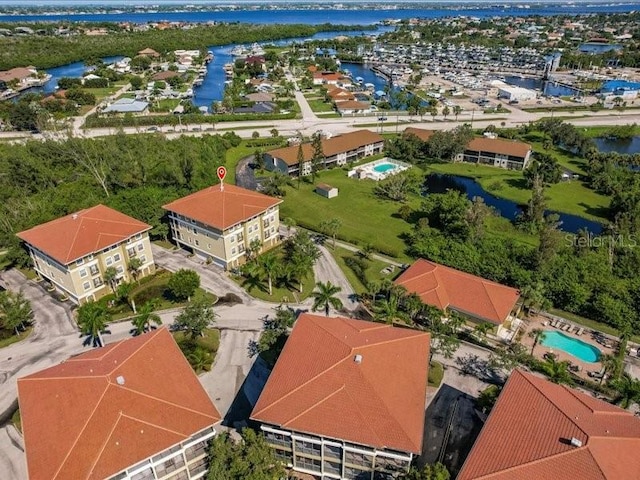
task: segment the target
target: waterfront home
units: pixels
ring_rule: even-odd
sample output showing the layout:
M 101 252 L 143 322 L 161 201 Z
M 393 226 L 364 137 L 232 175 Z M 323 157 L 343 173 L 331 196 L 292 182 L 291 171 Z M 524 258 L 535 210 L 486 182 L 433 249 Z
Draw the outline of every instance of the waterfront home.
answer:
M 38 73 L 35 67 L 28 66 L 30 67 L 19 67 L 4 71 L 0 71 L 0 82 L 3 82 L 7 86 L 16 85 L 14 89 L 19 90 L 25 89 L 34 86 L 40 85 L 44 82 L 38 78 Z
M 166 70 L 154 74 L 151 78 L 152 81 L 166 81 L 173 78 L 181 76 L 181 74 L 175 71 L 170 70 Z
M 149 102 L 134 99 L 130 98 L 120 98 L 102 110 L 102 113 L 123 113 L 121 114 L 131 113 L 142 114 L 147 112 L 149 106 Z
M 519 297 L 519 290 L 424 259 L 418 259 L 396 279 L 394 283 L 405 288 L 408 293 L 414 293 L 418 295 L 424 304 L 433 306 L 445 312 L 449 310 L 455 311 L 476 323 L 489 322 L 498 326 L 513 318 L 517 311 L 517 304 Z
M 540 479 L 567 480 L 637 480 L 640 476 L 640 458 L 637 453 L 640 446 L 640 419 L 632 413 L 569 387 L 552 383 L 531 373 L 514 370 L 501 393 L 456 480 L 517 480 Z
M 458 155 L 455 160 L 486 165 L 515 170 L 525 170 L 531 159 L 532 147 L 528 144 L 513 140 L 509 140 L 500 138 L 480 137 L 476 137 L 469 142 L 463 153 Z
M 366 102 L 362 102 L 354 100 L 346 100 L 342 101 L 336 101 L 335 107 L 338 113 L 342 115 L 357 114 L 367 113 L 371 112 L 371 105 Z
M 39 278 L 44 278 L 55 288 L 66 295 L 75 303 L 83 303 L 97 299 L 111 292 L 111 286 L 105 284 L 104 275 L 107 268 L 112 267 L 116 269 L 117 277 L 113 280 L 114 285 L 131 279 L 145 276 L 155 272 L 155 267 L 148 232 L 152 228 L 149 225 L 103 205 L 98 205 L 37 226 L 16 235 L 25 242 L 33 263 L 33 267 Z M 136 272 L 130 271 L 128 265 L 131 258 L 138 258 L 143 263 Z
M 260 250 L 265 251 L 279 244 L 279 205 L 282 200 L 233 185 L 214 185 L 163 206 L 168 213 L 171 224 L 172 237 L 178 245 L 225 269 L 237 267 L 246 262 L 246 250 L 255 242 L 260 242 L 261 246 Z
M 305 313 L 300 315 L 252 412 L 251 419 L 257 422 L 278 459 L 295 470 L 329 479 L 389 479 L 407 471 L 414 456 L 422 452 L 430 343 L 429 333 L 377 323 L 344 318 L 328 318 Z
M 384 138 L 380 135 L 369 130 L 360 130 L 321 140 L 324 158 L 323 166 L 330 166 L 334 165 L 341 166 L 365 157 L 382 153 L 384 146 Z M 266 152 L 264 156 L 266 169 L 295 176 L 299 175 L 299 163 L 298 158 L 299 144 Z M 303 160 L 302 176 L 311 174 L 313 151 L 311 143 L 302 144 Z
M 206 475 L 209 440 L 215 435 L 214 425 L 220 421 L 221 417 L 170 333 L 165 327 L 145 334 L 92 350 L 18 380 L 18 396 L 29 478 L 41 480 L 66 479 L 82 480 L 95 479 L 123 480 L 180 478 L 199 479 Z
M 332 72 L 313 72 L 313 85 L 335 85 L 342 86 L 351 85 L 351 80 L 347 77 L 340 73 Z
M 333 87 L 328 90 L 327 95 L 334 102 L 351 100 L 352 101 L 356 99 L 353 93 L 345 89 L 338 87 Z

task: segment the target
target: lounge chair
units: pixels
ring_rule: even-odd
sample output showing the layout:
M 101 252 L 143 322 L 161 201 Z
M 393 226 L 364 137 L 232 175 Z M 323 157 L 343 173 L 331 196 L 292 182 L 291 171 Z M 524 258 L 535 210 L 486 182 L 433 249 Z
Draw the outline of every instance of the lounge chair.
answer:
M 567 331 L 569 330 L 570 326 L 570 324 L 566 323 L 562 325 L 561 330 L 566 332 Z
M 573 333 L 574 329 L 576 328 L 575 326 L 571 324 L 569 330 L 568 328 L 567 333 Z
M 578 335 L 579 336 L 583 334 L 584 330 L 584 329 L 585 328 L 581 327 L 577 329 L 576 335 Z
M 551 320 L 550 324 L 552 327 L 556 327 L 557 323 L 557 320 L 553 319 L 554 320 Z

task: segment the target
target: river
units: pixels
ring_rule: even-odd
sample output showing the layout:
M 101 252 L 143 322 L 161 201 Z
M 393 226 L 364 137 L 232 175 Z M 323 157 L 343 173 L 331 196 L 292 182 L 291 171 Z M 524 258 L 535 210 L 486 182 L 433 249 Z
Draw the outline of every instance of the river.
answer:
M 452 175 L 432 174 L 427 177 L 425 184 L 426 193 L 443 193 L 450 189 L 456 190 L 464 193 L 470 201 L 475 197 L 480 197 L 484 199 L 485 204 L 493 208 L 502 216 L 513 221 L 522 213 L 522 207 L 515 202 L 505 199 L 497 197 L 485 191 L 475 180 L 465 177 Z M 585 229 L 596 235 L 601 233 L 603 229 L 603 225 L 597 222 L 593 221 L 574 215 L 552 211 L 546 211 L 546 214 L 554 213 L 558 214 L 562 223 L 560 227 L 564 232 L 577 233 L 580 229 Z

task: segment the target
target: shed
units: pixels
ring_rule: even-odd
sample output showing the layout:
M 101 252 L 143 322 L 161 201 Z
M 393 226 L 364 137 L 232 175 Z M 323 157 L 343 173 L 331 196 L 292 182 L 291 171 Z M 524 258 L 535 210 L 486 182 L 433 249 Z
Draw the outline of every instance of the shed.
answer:
M 315 192 L 322 196 L 326 198 L 333 198 L 338 196 L 338 188 L 330 186 L 331 185 L 325 184 L 318 184 L 317 186 L 316 184 Z

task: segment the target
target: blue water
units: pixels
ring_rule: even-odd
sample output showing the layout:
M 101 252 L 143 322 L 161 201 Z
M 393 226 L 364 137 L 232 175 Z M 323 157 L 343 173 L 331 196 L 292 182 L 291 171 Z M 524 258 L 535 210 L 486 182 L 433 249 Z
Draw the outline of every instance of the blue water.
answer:
M 585 362 L 597 362 L 601 354 L 600 350 L 593 346 L 578 339 L 566 335 L 559 331 L 545 330 L 544 333 L 544 337 L 541 341 L 540 344 L 547 347 L 559 349 Z
M 348 70 L 351 74 L 352 78 L 361 77 L 363 78 L 363 84 L 370 83 L 375 86 L 375 91 L 379 90 L 383 91 L 388 82 L 384 78 L 377 75 L 369 68 L 362 64 L 343 62 L 341 66 L 343 70 Z
M 623 47 L 620 45 L 614 44 L 592 43 L 584 43 L 578 47 L 580 52 L 586 53 L 590 53 L 599 54 L 614 50 L 621 50 Z
M 505 76 L 505 82 L 511 85 L 513 85 L 534 90 L 538 90 L 545 94 L 545 95 L 557 97 L 562 96 L 570 96 L 575 95 L 578 91 L 574 89 L 553 83 L 549 81 L 544 81 L 540 79 L 530 78 L 523 78 L 515 76 Z
M 610 139 L 602 137 L 593 138 L 593 140 L 598 149 L 603 152 L 616 152 L 622 154 L 635 154 L 640 153 L 640 136 L 635 136 L 629 139 Z
M 388 163 L 383 163 L 385 164 L 379 164 L 373 167 L 373 170 L 380 173 L 384 173 L 394 169 L 396 168 L 396 166 L 392 164 Z
M 630 90 L 640 90 L 640 82 L 631 82 L 623 80 L 611 80 L 604 83 L 601 89 L 601 92 L 612 92 Z
M 426 18 L 439 18 L 462 15 L 483 18 L 498 16 L 524 16 L 539 15 L 544 16 L 589 13 L 622 13 L 637 10 L 637 6 L 631 3 L 619 5 L 578 4 L 570 5 L 533 5 L 528 9 L 502 5 L 482 7 L 474 6 L 450 8 L 434 7 L 435 8 L 379 9 L 368 8 L 349 10 L 334 9 L 316 10 L 284 9 L 280 10 L 238 10 L 187 12 L 134 12 L 112 13 L 63 13 L 54 15 L 42 14 L 20 15 L 0 15 L 0 22 L 25 22 L 65 20 L 87 22 L 126 22 L 143 23 L 165 21 L 190 22 L 236 22 L 262 24 L 284 23 L 289 24 L 316 24 L 328 22 L 335 24 L 373 24 L 386 19 L 404 19 L 417 17 Z
M 475 197 L 480 197 L 484 199 L 485 204 L 493 208 L 502 216 L 512 221 L 516 220 L 522 212 L 521 206 L 514 202 L 509 200 L 497 197 L 485 191 L 475 180 L 465 177 L 452 175 L 432 174 L 426 178 L 425 186 L 427 193 L 444 193 L 450 189 L 456 190 L 466 195 L 470 201 Z M 575 233 L 582 229 L 586 229 L 595 235 L 602 233 L 603 225 L 599 223 L 574 215 L 547 210 L 546 214 L 558 214 L 561 222 L 560 229 L 566 232 Z

